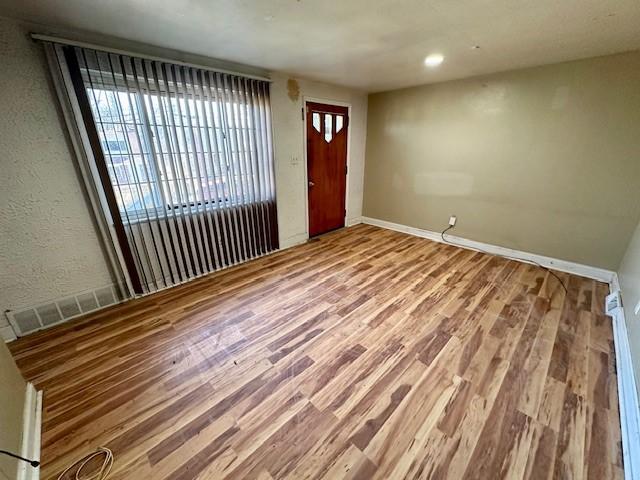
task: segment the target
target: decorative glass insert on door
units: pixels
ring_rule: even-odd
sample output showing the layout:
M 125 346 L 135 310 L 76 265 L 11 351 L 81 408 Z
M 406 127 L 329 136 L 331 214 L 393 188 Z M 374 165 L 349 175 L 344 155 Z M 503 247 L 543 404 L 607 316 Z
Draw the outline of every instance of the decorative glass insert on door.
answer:
M 320 133 L 321 131 L 321 123 L 320 114 L 316 112 L 314 112 L 312 116 L 312 120 L 313 126 L 316 131 Z
M 314 111 L 311 117 L 314 130 L 324 137 L 325 142 L 330 143 L 334 135 L 340 132 L 344 126 L 344 116 L 330 113 L 323 113 L 324 117 L 324 133 L 322 130 L 322 123 L 320 113 Z M 335 124 L 335 131 L 333 128 Z
M 326 143 L 330 143 L 333 137 L 332 126 L 333 122 L 333 118 L 331 114 L 325 114 L 325 129 L 324 136 Z
M 312 115 L 312 124 L 314 129 L 323 136 L 325 141 L 330 144 L 334 137 L 334 136 L 342 130 L 344 126 L 344 116 L 337 114 L 313 112 Z M 321 129 L 324 125 L 324 130 Z

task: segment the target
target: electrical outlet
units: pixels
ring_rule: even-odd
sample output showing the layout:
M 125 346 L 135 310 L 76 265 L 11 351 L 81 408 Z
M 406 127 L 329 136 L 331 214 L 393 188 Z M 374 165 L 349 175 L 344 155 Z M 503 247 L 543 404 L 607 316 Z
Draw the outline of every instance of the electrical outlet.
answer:
M 449 226 L 453 227 L 456 224 L 457 218 L 456 216 L 451 216 L 449 220 Z
M 635 315 L 639 315 L 640 313 L 640 302 L 639 300 L 635 307 L 634 311 Z

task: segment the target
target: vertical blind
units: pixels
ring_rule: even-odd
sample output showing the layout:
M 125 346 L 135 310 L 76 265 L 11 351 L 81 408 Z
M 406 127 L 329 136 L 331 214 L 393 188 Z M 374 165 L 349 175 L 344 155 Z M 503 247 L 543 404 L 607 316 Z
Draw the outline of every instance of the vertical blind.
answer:
M 67 69 L 95 161 L 93 181 L 103 189 L 106 206 L 121 253 L 121 257 L 135 293 L 152 292 L 267 253 L 278 248 L 269 82 L 182 65 L 79 47 L 54 45 L 57 63 Z

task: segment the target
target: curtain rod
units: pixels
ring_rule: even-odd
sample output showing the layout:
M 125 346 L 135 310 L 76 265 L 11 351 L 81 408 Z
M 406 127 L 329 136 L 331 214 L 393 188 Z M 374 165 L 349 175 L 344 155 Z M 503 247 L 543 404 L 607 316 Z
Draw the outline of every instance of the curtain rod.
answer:
M 135 57 L 161 62 L 168 63 L 210 71 L 244 77 L 269 82 L 273 82 L 270 78 L 262 76 L 249 74 L 197 64 L 179 61 L 178 60 L 148 55 L 130 51 L 106 47 L 99 45 L 53 36 L 35 33 L 31 33 L 32 39 L 44 42 L 48 42 L 91 49 L 110 53 Z

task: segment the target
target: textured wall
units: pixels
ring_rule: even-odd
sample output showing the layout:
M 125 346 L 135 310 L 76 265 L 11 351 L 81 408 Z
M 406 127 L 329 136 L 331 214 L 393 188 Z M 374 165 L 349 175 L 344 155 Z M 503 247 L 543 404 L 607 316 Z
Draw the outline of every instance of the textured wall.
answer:
M 347 210 L 347 224 L 360 220 L 362 212 L 365 138 L 366 134 L 367 100 L 366 94 L 353 90 L 305 80 L 289 81 L 289 76 L 282 74 L 272 74 L 271 98 L 274 127 L 274 146 L 276 162 L 276 184 L 278 203 L 278 212 L 281 246 L 285 247 L 307 238 L 307 216 L 306 207 L 307 183 L 305 175 L 304 138 L 304 125 L 301 114 L 305 97 L 344 102 L 352 104 L 350 123 L 349 164 Z
M 613 270 L 617 268 L 640 216 L 640 204 L 637 200 L 640 173 L 640 52 L 635 52 L 522 70 L 371 95 L 369 101 L 364 207 L 367 216 L 434 231 L 441 231 L 446 226 L 450 215 L 459 215 L 455 234 L 466 238 Z
M 41 46 L 31 41 L 25 29 L 12 20 L 0 19 L 0 171 L 0 311 L 27 306 L 112 282 L 84 196 L 67 140 L 63 122 L 59 114 L 54 91 L 49 82 L 45 58 Z M 0 327 L 6 319 L 0 315 Z
M 22 435 L 23 414 L 26 384 L 19 372 L 8 349 L 4 343 L 0 341 L 0 449 L 19 453 Z M 2 455 L 0 459 L 0 478 L 15 479 L 17 470 L 17 461 Z
M 619 270 L 619 278 L 629 339 L 636 378 L 636 385 L 640 390 L 640 315 L 635 315 L 634 310 L 636 305 L 640 300 L 640 224 L 638 224 L 621 264 Z

